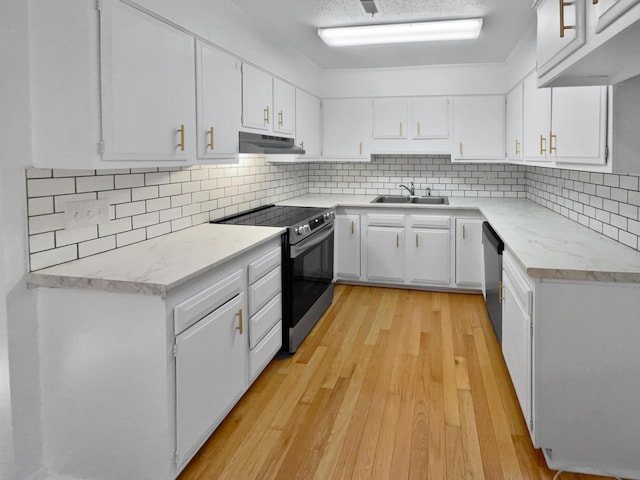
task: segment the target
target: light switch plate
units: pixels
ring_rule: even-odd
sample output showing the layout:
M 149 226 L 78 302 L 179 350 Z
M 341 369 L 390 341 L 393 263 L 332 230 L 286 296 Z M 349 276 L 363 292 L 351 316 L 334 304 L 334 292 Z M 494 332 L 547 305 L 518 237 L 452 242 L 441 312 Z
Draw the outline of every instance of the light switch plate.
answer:
M 77 228 L 109 222 L 109 205 L 106 199 L 98 200 L 70 201 L 65 204 L 65 229 Z

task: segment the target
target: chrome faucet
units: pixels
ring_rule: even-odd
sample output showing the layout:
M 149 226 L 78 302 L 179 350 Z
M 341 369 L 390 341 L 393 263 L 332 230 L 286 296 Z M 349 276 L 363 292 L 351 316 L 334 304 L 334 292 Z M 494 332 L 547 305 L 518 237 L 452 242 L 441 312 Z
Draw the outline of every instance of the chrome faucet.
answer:
M 415 196 L 415 189 L 414 182 L 410 182 L 410 187 L 407 186 L 403 184 L 401 184 L 398 186 L 405 189 L 409 192 L 410 196 Z
M 431 196 L 431 189 L 430 187 L 426 187 L 426 196 Z

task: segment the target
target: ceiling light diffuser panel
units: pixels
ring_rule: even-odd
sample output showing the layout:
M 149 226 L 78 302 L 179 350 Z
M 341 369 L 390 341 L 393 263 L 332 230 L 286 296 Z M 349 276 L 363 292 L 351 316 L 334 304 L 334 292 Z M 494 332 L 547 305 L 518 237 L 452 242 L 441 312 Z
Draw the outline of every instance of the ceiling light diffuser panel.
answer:
M 353 46 L 398 43 L 478 39 L 483 22 L 482 18 L 395 24 L 381 24 L 344 27 L 318 28 L 318 35 L 328 46 Z

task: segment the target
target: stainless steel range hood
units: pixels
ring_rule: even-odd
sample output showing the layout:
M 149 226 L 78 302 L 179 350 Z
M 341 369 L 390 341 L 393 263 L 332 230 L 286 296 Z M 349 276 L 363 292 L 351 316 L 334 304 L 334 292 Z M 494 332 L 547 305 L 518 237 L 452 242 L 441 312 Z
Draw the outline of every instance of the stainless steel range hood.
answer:
M 302 149 L 294 144 L 294 139 L 290 138 L 244 132 L 239 132 L 239 153 L 279 155 L 301 155 L 306 152 Z

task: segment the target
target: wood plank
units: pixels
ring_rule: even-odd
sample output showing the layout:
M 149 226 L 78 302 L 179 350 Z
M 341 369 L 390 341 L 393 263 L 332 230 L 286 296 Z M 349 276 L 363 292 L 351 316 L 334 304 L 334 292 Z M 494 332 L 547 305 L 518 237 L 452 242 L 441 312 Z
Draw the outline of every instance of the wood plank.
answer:
M 548 469 L 541 452 L 533 447 L 499 348 L 494 338 L 481 295 L 473 295 L 337 285 L 334 302 L 295 355 L 281 354 L 274 359 L 180 475 L 180 480 L 329 479 L 501 479 L 552 480 L 555 473 Z M 563 473 L 560 480 L 597 480 L 605 477 Z

